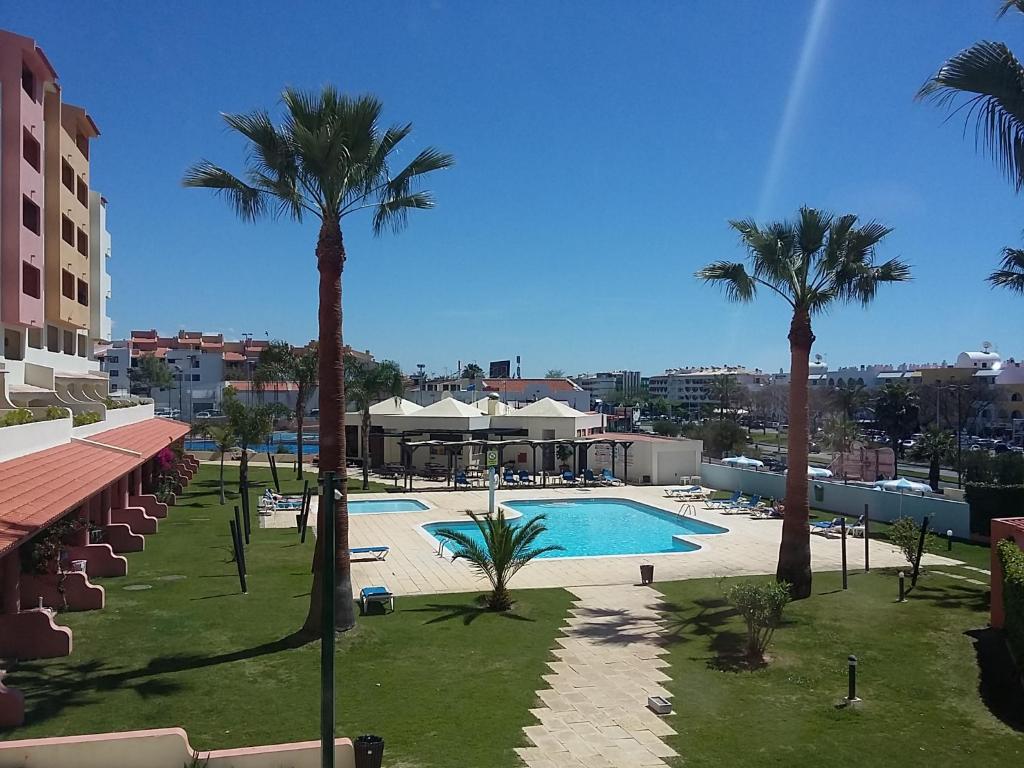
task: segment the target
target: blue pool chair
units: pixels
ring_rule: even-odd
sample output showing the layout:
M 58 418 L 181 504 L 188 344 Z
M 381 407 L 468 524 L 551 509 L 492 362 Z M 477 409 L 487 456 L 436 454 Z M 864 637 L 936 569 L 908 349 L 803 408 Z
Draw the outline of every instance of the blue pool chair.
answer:
M 358 547 L 350 548 L 350 554 L 354 555 L 363 554 L 367 554 L 372 555 L 375 559 L 384 561 L 390 549 L 388 546 L 370 546 L 368 547 Z
M 561 478 L 563 484 L 567 483 L 575 485 L 577 483 L 577 479 L 574 473 L 567 470 L 562 473 Z
M 819 533 L 826 536 L 841 531 L 843 522 L 841 518 L 835 518 L 830 521 L 820 521 L 809 524 L 811 533 Z
M 471 487 L 471 484 L 466 475 L 464 471 L 460 471 L 455 474 L 454 483 L 456 487 Z
M 519 481 L 517 477 L 516 477 L 511 470 L 505 469 L 503 476 L 503 483 L 506 485 L 518 485 Z
M 382 605 L 386 605 L 394 613 L 394 595 L 388 590 L 386 586 L 369 586 L 361 589 L 360 594 L 361 613 L 365 614 L 369 605 L 373 603 L 378 603 Z
M 528 471 L 524 470 L 519 470 L 519 482 L 522 484 L 532 484 L 534 481 Z
M 741 492 L 737 491 L 728 499 L 711 500 L 707 504 L 713 508 L 726 508 L 731 507 L 737 504 L 742 496 Z
M 583 479 L 585 483 L 597 484 L 598 480 L 591 469 L 587 468 L 584 471 Z
M 609 469 L 603 468 L 601 475 L 603 480 L 606 484 L 613 485 L 619 485 L 623 484 L 621 480 L 615 477 Z

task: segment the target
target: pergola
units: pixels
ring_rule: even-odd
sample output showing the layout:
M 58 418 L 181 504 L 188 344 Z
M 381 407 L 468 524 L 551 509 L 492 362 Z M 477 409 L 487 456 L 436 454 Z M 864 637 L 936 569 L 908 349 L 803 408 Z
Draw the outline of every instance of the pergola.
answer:
M 615 475 L 615 448 L 622 446 L 624 454 L 624 466 L 628 466 L 628 451 L 635 441 L 627 438 L 588 437 L 532 439 L 521 436 L 525 429 L 490 429 L 487 436 L 465 439 L 465 433 L 450 433 L 453 439 L 437 438 L 409 441 L 409 435 L 422 435 L 424 432 L 403 432 L 393 436 L 398 436 L 403 468 L 403 491 L 413 491 L 412 459 L 416 450 L 423 447 L 443 448 L 447 456 L 446 487 L 452 484 L 455 456 L 468 446 L 476 446 L 485 450 L 496 449 L 498 453 L 498 466 L 502 467 L 504 448 L 512 446 L 529 446 L 532 450 L 533 479 L 536 483 L 537 467 L 537 449 L 570 444 L 573 448 L 573 473 L 578 474 L 581 448 L 585 457 L 591 446 L 603 443 L 611 447 L 611 473 Z M 546 488 L 547 472 L 541 471 L 541 486 Z M 492 437 L 490 433 L 499 433 L 499 437 Z M 623 483 L 628 484 L 624 471 Z M 435 435 L 440 433 L 430 432 Z

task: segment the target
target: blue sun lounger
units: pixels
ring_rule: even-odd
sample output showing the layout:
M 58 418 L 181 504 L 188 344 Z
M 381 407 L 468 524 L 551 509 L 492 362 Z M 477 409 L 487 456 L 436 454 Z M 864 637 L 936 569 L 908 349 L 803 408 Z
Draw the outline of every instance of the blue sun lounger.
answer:
M 390 549 L 388 546 L 369 546 L 367 547 L 360 547 L 350 548 L 350 553 L 353 555 L 366 554 L 373 555 L 375 559 L 384 561 Z
M 394 595 L 388 590 L 386 586 L 369 586 L 361 589 L 360 596 L 361 613 L 365 614 L 369 605 L 373 603 L 385 604 L 394 613 Z

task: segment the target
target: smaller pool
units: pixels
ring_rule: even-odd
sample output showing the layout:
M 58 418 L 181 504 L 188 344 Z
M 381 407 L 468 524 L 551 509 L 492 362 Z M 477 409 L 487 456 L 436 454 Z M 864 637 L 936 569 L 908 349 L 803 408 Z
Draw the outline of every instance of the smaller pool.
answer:
M 427 510 L 427 506 L 416 500 L 404 499 L 396 500 L 374 500 L 358 501 L 348 500 L 349 514 L 396 513 L 405 512 L 415 512 Z

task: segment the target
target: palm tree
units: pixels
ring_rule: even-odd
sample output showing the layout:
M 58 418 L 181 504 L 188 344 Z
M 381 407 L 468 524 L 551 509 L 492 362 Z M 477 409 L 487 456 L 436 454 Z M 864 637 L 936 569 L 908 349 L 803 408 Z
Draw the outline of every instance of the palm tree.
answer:
M 241 450 L 241 458 L 239 468 L 239 493 L 246 493 L 248 488 L 248 455 L 250 446 L 265 443 L 273 430 L 273 421 L 280 408 L 279 404 L 245 404 L 238 398 L 234 389 L 230 386 L 225 388 L 222 399 L 222 407 L 236 441 Z
M 398 363 L 389 360 L 373 365 L 364 364 L 349 358 L 346 367 L 347 380 L 346 391 L 349 399 L 361 413 L 361 427 L 360 431 L 363 481 L 363 490 L 369 490 L 371 407 L 384 398 L 389 396 L 395 398 L 397 403 L 404 390 L 404 378 Z
M 854 420 L 858 412 L 866 402 L 867 397 L 865 385 L 854 381 L 851 379 L 844 384 L 837 385 L 831 392 L 832 399 L 836 410 L 848 420 Z
M 915 444 L 911 452 L 914 457 L 929 462 L 929 483 L 933 491 L 939 491 L 941 463 L 951 461 L 955 453 L 955 442 L 953 434 L 934 426 L 929 428 Z
M 1024 250 L 1008 248 L 1004 248 L 1001 268 L 990 274 L 988 280 L 994 287 L 1003 287 L 1015 292 L 1024 294 Z
M 785 301 L 792 310 L 789 334 L 791 357 L 789 401 L 788 473 L 786 483 L 785 515 L 776 579 L 790 583 L 795 600 L 810 596 L 811 583 L 807 487 L 808 435 L 808 396 L 809 358 L 813 342 L 812 317 L 840 303 L 856 301 L 867 306 L 882 284 L 910 279 L 909 266 L 895 259 L 875 264 L 875 246 L 892 230 L 874 221 L 857 227 L 858 218 L 850 214 L 838 216 L 803 206 L 796 221 L 777 221 L 762 228 L 750 219 L 729 223 L 740 235 L 748 256 L 750 272 L 742 262 L 715 261 L 696 273 L 699 279 L 723 286 L 729 299 L 748 303 L 756 297 L 759 288 L 767 288 Z
M 236 445 L 236 437 L 230 424 L 221 426 L 211 425 L 205 428 L 205 434 L 214 442 L 215 454 L 219 454 L 220 463 L 219 472 L 219 482 L 220 502 L 223 506 L 226 502 L 224 476 L 224 465 L 225 455 Z
M 825 424 L 823 442 L 826 448 L 836 453 L 848 453 L 859 436 L 859 429 L 857 423 L 850 420 L 843 415 L 839 415 L 828 420 Z
M 543 514 L 534 517 L 519 526 L 512 526 L 506 521 L 503 510 L 499 509 L 495 516 L 482 516 L 472 512 L 467 512 L 479 528 L 482 544 L 469 534 L 451 528 L 439 529 L 436 536 L 449 540 L 460 547 L 452 559 L 466 559 L 476 571 L 487 578 L 491 584 L 492 591 L 487 600 L 488 607 L 495 611 L 505 611 L 511 608 L 512 602 L 508 587 L 509 580 L 531 560 L 545 553 L 565 549 L 557 545 L 535 546 L 536 541 L 547 529 L 543 522 L 547 517 Z
M 304 436 L 304 423 L 306 408 L 309 399 L 319 382 L 319 363 L 318 346 L 315 342 L 305 349 L 297 349 L 283 341 L 273 341 L 260 354 L 253 376 L 253 381 L 257 388 L 262 388 L 271 382 L 291 383 L 296 385 L 296 400 L 293 414 L 296 422 L 297 464 L 297 478 L 301 480 L 303 476 Z
M 894 476 L 898 476 L 898 464 L 901 448 L 901 442 L 913 434 L 918 425 L 918 395 L 905 384 L 889 381 L 877 394 L 874 402 L 875 420 L 881 430 L 889 437 L 894 453 Z
M 461 378 L 467 378 L 473 380 L 477 379 L 478 377 L 482 377 L 484 372 L 481 366 L 474 362 L 470 362 L 461 370 Z
M 246 140 L 249 162 L 242 178 L 206 160 L 193 166 L 184 177 L 185 186 L 210 188 L 223 195 L 243 221 L 283 215 L 299 221 L 310 216 L 320 224 L 315 252 L 319 276 L 320 469 L 337 473 L 342 496 L 336 508 L 336 581 L 334 585 L 336 629 L 345 631 L 355 625 L 348 533 L 342 304 L 342 273 L 346 256 L 341 225 L 342 218 L 371 209 L 373 233 L 404 228 L 409 210 L 432 208 L 434 199 L 427 191 L 414 191 L 414 185 L 428 173 L 452 167 L 454 158 L 433 148 L 423 149 L 398 171 L 392 170 L 397 148 L 413 129 L 410 123 L 381 129 L 382 103 L 371 95 L 352 97 L 341 94 L 331 85 L 316 93 L 306 93 L 289 88 L 283 92 L 284 121 L 276 125 L 266 111 L 223 116 L 228 126 Z M 314 555 L 314 574 L 308 614 L 302 629 L 308 634 L 320 633 L 321 562 L 325 555 L 317 549 Z

